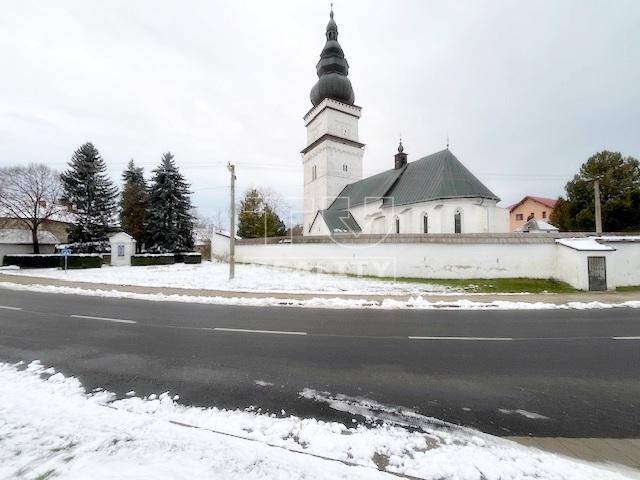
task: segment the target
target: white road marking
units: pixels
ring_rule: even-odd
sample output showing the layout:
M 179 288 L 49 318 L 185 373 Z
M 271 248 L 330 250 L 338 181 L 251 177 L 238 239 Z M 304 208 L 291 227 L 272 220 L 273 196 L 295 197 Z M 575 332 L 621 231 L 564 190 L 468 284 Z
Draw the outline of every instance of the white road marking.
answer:
M 19 307 L 5 306 L 1 306 L 0 304 L 0 309 L 1 309 L 13 310 L 18 311 L 23 309 Z
M 610 337 L 614 340 L 640 340 L 640 336 L 613 336 L 615 337 Z
M 70 315 L 70 317 L 77 318 L 85 319 L 98 320 L 119 323 L 134 324 L 138 323 L 136 321 L 119 319 L 100 317 L 91 316 L 77 315 Z
M 510 337 L 465 337 L 443 336 L 410 336 L 407 338 L 414 340 L 452 340 L 459 341 L 457 340 L 466 341 L 510 341 L 514 339 Z
M 227 328 L 217 327 L 213 330 L 220 331 L 234 332 L 249 333 L 255 333 L 272 334 L 295 335 L 307 335 L 307 332 L 293 331 L 282 331 L 260 330 L 245 329 Z

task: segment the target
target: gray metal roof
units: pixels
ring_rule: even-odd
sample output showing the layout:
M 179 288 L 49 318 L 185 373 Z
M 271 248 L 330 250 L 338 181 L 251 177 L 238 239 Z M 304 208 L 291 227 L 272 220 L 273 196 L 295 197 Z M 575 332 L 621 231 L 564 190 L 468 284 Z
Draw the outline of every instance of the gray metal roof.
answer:
M 330 210 L 329 209 L 318 212 L 323 218 L 329 230 L 332 234 L 360 232 L 361 228 L 348 210 L 336 210 L 338 209 Z
M 469 171 L 449 150 L 445 149 L 412 162 L 401 168 L 388 170 L 347 185 L 326 211 L 321 212 L 330 230 L 349 228 L 355 232 L 361 232 L 360 228 L 347 209 L 373 201 L 383 200 L 383 206 L 402 205 L 440 199 L 463 198 L 484 198 L 499 201 L 500 199 Z

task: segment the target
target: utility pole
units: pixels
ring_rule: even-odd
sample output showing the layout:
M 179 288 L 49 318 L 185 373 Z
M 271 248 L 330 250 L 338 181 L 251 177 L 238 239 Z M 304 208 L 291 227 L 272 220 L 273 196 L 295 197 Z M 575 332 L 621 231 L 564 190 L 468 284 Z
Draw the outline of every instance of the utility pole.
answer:
M 230 227 L 229 236 L 230 240 L 229 249 L 229 280 L 233 279 L 235 275 L 235 178 L 235 166 L 229 162 L 227 167 L 230 173 Z
M 595 218 L 596 234 L 602 234 L 602 220 L 601 209 L 600 190 L 599 179 L 595 178 L 594 181 L 594 186 L 595 208 Z

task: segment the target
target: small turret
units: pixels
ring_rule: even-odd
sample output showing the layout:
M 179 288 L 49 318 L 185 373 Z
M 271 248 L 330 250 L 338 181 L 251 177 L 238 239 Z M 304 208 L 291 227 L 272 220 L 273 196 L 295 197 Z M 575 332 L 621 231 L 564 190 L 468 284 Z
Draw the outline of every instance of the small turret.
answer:
M 396 153 L 394 157 L 395 161 L 395 169 L 399 169 L 404 167 L 407 163 L 407 155 L 404 151 L 404 146 L 403 148 L 402 140 L 400 140 L 398 148 L 398 153 Z

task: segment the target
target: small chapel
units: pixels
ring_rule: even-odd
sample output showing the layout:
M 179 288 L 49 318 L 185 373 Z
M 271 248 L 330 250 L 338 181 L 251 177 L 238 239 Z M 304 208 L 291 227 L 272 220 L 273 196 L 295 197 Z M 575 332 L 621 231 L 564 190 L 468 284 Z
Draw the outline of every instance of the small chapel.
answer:
M 501 200 L 466 168 L 448 147 L 410 162 L 401 141 L 396 153 L 389 158 L 390 169 L 363 179 L 363 157 L 365 144 L 359 141 L 358 126 L 362 108 L 356 105 L 354 91 L 348 76 L 349 66 L 338 40 L 338 29 L 332 9 L 326 30 L 326 42 L 316 67 L 318 80 L 311 90 L 310 96 L 312 107 L 304 117 L 307 134 L 307 146 L 301 151 L 304 174 L 304 235 L 382 234 L 475 233 L 500 233 L 509 231 L 509 211 L 496 205 Z

